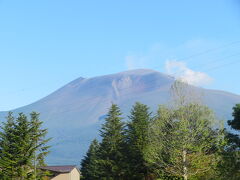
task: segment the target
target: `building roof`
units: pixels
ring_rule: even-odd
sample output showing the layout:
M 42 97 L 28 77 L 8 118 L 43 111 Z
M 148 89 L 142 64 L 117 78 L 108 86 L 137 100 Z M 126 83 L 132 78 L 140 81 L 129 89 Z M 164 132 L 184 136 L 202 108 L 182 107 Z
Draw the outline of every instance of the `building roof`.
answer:
M 72 171 L 76 166 L 74 165 L 67 165 L 65 166 L 48 166 L 40 167 L 40 169 L 45 170 L 56 172 L 63 173 L 68 173 Z

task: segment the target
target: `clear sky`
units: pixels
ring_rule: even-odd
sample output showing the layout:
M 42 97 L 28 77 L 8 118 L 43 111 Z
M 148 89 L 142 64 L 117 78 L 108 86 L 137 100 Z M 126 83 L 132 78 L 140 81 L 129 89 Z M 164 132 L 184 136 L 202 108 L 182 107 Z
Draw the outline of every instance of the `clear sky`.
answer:
M 8 110 L 29 104 L 47 95 L 62 86 L 78 77 L 90 77 L 118 72 L 136 68 L 148 68 L 175 75 L 188 79 L 191 83 L 208 88 L 224 90 L 240 94 L 240 0 L 234 0 L 164 0 L 60 0 L 0 0 L 0 110 Z

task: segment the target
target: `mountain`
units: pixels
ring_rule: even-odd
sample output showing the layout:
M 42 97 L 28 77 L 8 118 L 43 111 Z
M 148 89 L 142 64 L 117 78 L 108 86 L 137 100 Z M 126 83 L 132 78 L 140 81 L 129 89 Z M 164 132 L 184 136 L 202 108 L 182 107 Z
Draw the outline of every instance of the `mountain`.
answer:
M 42 99 L 29 105 L 17 109 L 11 110 L 15 113 L 21 112 L 28 113 L 32 111 L 36 111 L 41 113 L 41 118 L 44 122 L 44 126 L 49 129 L 49 136 L 53 137 L 52 144 L 52 151 L 47 160 L 49 164 L 79 164 L 80 160 L 85 153 L 91 140 L 98 136 L 98 131 L 112 102 L 118 104 L 124 113 L 126 118 L 132 105 L 137 101 L 141 102 L 150 106 L 153 112 L 156 110 L 157 106 L 168 102 L 170 97 L 170 88 L 175 79 L 172 77 L 153 70 L 145 69 L 139 69 L 137 70 L 127 71 L 115 74 L 90 78 L 79 78 L 62 87 L 53 93 Z M 232 93 L 193 87 L 203 94 L 203 102 L 215 111 L 219 118 L 225 120 L 230 119 L 232 108 L 235 104 L 240 102 L 240 96 Z M 0 119 L 3 120 L 8 112 L 0 112 Z

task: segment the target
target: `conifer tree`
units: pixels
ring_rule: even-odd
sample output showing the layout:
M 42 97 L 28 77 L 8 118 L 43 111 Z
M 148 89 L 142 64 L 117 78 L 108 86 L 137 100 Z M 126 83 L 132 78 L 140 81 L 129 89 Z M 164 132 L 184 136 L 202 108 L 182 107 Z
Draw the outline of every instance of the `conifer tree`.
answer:
M 129 167 L 128 168 L 128 172 L 130 179 L 134 179 L 138 180 L 145 179 L 151 179 L 151 170 L 147 162 L 148 162 L 146 158 L 147 158 L 146 154 L 148 145 L 149 138 L 148 129 L 152 118 L 151 116 L 151 112 L 149 112 L 149 107 L 143 104 L 137 102 L 133 107 L 131 111 L 131 113 L 129 117 L 130 121 L 128 122 L 126 134 L 128 163 Z
M 116 104 L 112 104 L 112 105 L 108 113 L 104 123 L 100 131 L 100 135 L 102 138 L 102 142 L 100 143 L 99 152 L 98 157 L 99 155 L 99 165 L 101 174 L 100 175 L 102 179 L 113 180 L 115 180 L 122 179 L 124 174 L 123 167 L 123 162 L 124 157 L 123 153 L 124 143 L 124 123 L 120 120 L 122 120 L 121 113 L 119 108 Z
M 233 108 L 233 112 L 232 115 L 234 119 L 233 120 L 229 120 L 228 123 L 231 127 L 232 128 L 235 130 L 240 131 L 240 104 L 236 104 Z
M 42 127 L 43 122 L 39 120 L 39 116 L 40 114 L 36 112 L 32 112 L 30 115 L 31 119 L 29 123 L 30 125 L 30 131 L 29 133 L 31 140 L 30 146 L 31 162 L 33 168 L 33 172 L 32 174 L 33 178 L 37 178 L 38 179 L 46 175 L 45 172 L 43 172 L 38 168 L 45 165 L 45 157 L 49 154 L 49 150 L 50 146 L 49 147 L 48 142 L 52 139 L 50 138 L 46 138 L 46 136 L 48 132 L 48 130 L 43 128 Z
M 16 153 L 17 154 L 15 146 L 16 146 L 16 135 L 14 127 L 15 125 L 15 120 L 12 114 L 12 112 L 9 112 L 8 116 L 6 117 L 7 121 L 6 123 L 5 121 L 1 127 L 0 136 L 0 179 L 8 180 L 6 179 L 13 180 L 17 176 L 15 167 L 17 166 L 17 162 L 15 158 Z
M 27 116 L 22 113 L 15 119 L 10 112 L 7 118 L 7 122 L 2 124 L 1 128 L 2 130 L 0 134 L 0 167 L 3 178 L 10 179 L 18 180 L 27 179 L 39 179 L 40 177 L 36 172 L 36 167 L 33 162 L 38 162 L 38 165 L 42 164 L 44 157 L 47 153 L 49 146 L 46 146 L 46 143 L 50 140 L 45 138 L 47 131 L 46 129 L 41 129 L 41 123 L 38 119 L 38 113 L 31 113 L 31 121 L 28 120 Z
M 98 158 L 97 154 L 99 150 L 99 144 L 97 140 L 95 138 L 90 145 L 89 149 L 88 150 L 85 157 L 84 158 L 81 162 L 81 174 L 83 179 L 86 180 L 98 180 L 100 179 L 99 174 Z
M 0 154 L 1 158 L 0 165 L 2 172 L 7 179 L 27 179 L 28 175 L 28 173 L 31 169 L 30 168 L 30 158 L 28 153 L 30 140 L 29 131 L 29 124 L 27 120 L 27 118 L 24 114 L 20 113 L 18 118 L 14 119 L 11 112 L 10 112 L 7 118 L 7 123 L 4 123 L 2 127 L 1 137 L 0 144 L 1 152 Z
M 240 138 L 239 133 L 237 134 L 238 133 L 235 134 L 232 132 L 225 131 L 227 144 L 225 148 L 224 147 L 224 151 L 222 154 L 222 162 L 223 163 L 219 164 L 219 171 L 222 178 L 223 179 L 235 180 L 240 179 Z M 234 130 L 236 130 L 236 132 L 240 132 L 240 104 L 236 104 L 233 108 L 233 114 L 232 112 L 233 119 L 228 121 L 228 125 Z
M 27 179 L 28 176 L 29 178 L 29 174 L 27 173 L 31 172 L 31 162 L 32 154 L 30 150 L 31 148 L 31 142 L 32 140 L 30 134 L 30 125 L 26 115 L 25 115 L 22 113 L 20 113 L 16 120 L 15 127 L 14 126 L 15 131 L 16 139 L 15 145 L 16 144 L 15 148 L 17 149 L 17 154 L 15 154 L 15 156 L 17 163 L 16 170 L 18 174 L 18 178 L 16 179 Z

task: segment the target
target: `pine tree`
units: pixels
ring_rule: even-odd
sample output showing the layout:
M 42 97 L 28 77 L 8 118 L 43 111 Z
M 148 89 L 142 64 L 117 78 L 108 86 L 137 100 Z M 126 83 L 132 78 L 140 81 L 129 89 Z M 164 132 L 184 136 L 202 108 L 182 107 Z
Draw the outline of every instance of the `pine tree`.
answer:
M 128 165 L 129 163 L 128 171 L 130 179 L 134 179 L 138 180 L 145 179 L 151 179 L 151 170 L 147 162 L 148 162 L 146 158 L 146 154 L 148 146 L 149 137 L 148 130 L 152 117 L 151 116 L 151 112 L 149 112 L 149 107 L 143 104 L 137 102 L 133 107 L 131 111 L 131 115 L 129 117 L 130 120 L 127 126 L 128 127 L 126 132 L 127 140 L 126 138 L 127 143 L 127 147 Z
M 98 180 L 100 179 L 99 175 L 99 171 L 98 158 L 97 154 L 99 150 L 99 144 L 97 140 L 95 138 L 90 145 L 90 146 L 87 152 L 85 157 L 84 158 L 81 162 L 81 174 L 83 179 L 86 180 Z
M 27 179 L 28 176 L 29 178 L 29 174 L 28 174 L 31 170 L 31 160 L 32 154 L 30 150 L 31 148 L 30 125 L 27 117 L 27 116 L 22 113 L 20 113 L 16 120 L 15 127 L 14 126 L 16 138 L 15 147 L 17 150 L 17 154 L 15 154 L 15 156 L 17 163 L 16 170 L 18 174 L 18 178 L 16 179 Z
M 228 123 L 231 127 L 232 128 L 235 130 L 240 131 L 240 104 L 236 104 L 233 108 L 233 112 L 232 115 L 234 119 L 233 120 L 229 120 Z
M 39 162 L 39 166 L 43 161 L 44 157 L 47 153 L 49 146 L 45 146 L 49 139 L 44 139 L 47 132 L 44 128 L 43 131 L 40 126 L 43 123 L 38 120 L 38 113 L 31 113 L 31 121 L 28 120 L 27 116 L 22 113 L 15 119 L 10 112 L 7 118 L 7 122 L 1 126 L 2 130 L 0 134 L 0 167 L 3 178 L 10 179 L 18 180 L 27 179 L 39 179 L 40 177 L 36 175 L 34 167 L 34 162 Z
M 0 142 L 1 151 L 0 155 L 1 157 L 0 166 L 2 170 L 2 172 L 7 179 L 25 179 L 28 177 L 28 173 L 30 170 L 30 164 L 28 151 L 29 147 L 30 140 L 29 131 L 29 124 L 27 120 L 27 118 L 24 114 L 20 113 L 18 118 L 15 120 L 11 112 L 10 112 L 7 118 L 7 123 L 3 123 L 1 135 L 1 144 Z
M 9 112 L 9 113 L 6 119 L 7 119 L 7 122 L 4 122 L 2 126 L 1 125 L 0 140 L 0 172 L 1 170 L 0 177 L 1 179 L 8 180 L 6 179 L 13 180 L 17 176 L 16 171 L 17 162 L 15 158 L 16 153 L 17 154 L 15 146 L 16 142 L 16 135 L 14 127 L 15 123 L 15 120 L 12 114 L 12 112 Z
M 223 163 L 219 164 L 219 170 L 221 177 L 226 178 L 224 179 L 235 180 L 240 179 L 240 138 L 239 134 L 235 134 L 232 132 L 225 131 L 226 137 L 225 137 L 227 142 L 228 142 L 225 148 L 224 147 L 224 151 L 222 154 L 222 162 Z M 233 120 L 228 120 L 228 125 L 233 129 L 240 132 L 240 104 L 236 104 L 233 108 L 233 114 L 232 112 Z
M 104 123 L 100 131 L 100 135 L 102 138 L 102 142 L 100 143 L 99 152 L 98 157 L 99 155 L 99 165 L 101 173 L 100 175 L 102 179 L 113 180 L 123 179 L 122 178 L 124 174 L 123 167 L 123 162 L 124 157 L 123 153 L 124 143 L 124 123 L 120 121 L 122 120 L 121 113 L 119 108 L 116 104 L 112 104 Z
M 38 168 L 45 165 L 45 157 L 48 155 L 50 146 L 46 144 L 52 139 L 50 138 L 46 138 L 48 131 L 47 129 L 43 129 L 42 126 L 43 122 L 39 120 L 39 113 L 35 112 L 32 112 L 30 115 L 31 119 L 30 122 L 30 133 L 29 133 L 31 140 L 30 149 L 31 159 L 31 163 L 34 171 L 33 171 L 32 175 L 34 179 L 41 179 L 41 177 L 47 175 Z

